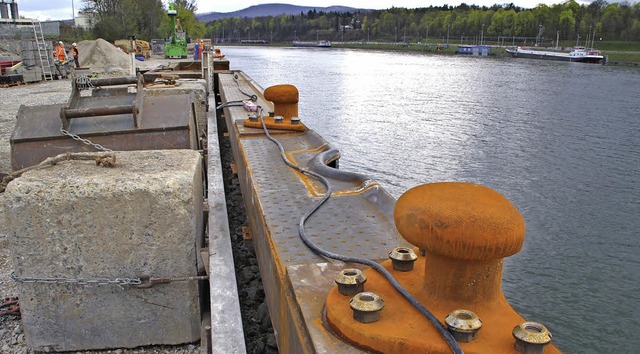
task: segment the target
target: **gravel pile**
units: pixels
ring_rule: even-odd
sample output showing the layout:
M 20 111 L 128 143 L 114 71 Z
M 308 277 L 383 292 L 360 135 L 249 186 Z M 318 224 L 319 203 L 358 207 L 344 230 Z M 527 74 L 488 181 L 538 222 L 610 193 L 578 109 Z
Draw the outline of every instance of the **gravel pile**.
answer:
M 87 40 L 77 43 L 79 54 L 79 63 L 81 67 L 91 67 L 92 71 L 97 72 L 107 72 L 105 73 L 121 72 L 128 73 L 130 66 L 130 56 L 109 42 L 100 38 L 96 40 Z

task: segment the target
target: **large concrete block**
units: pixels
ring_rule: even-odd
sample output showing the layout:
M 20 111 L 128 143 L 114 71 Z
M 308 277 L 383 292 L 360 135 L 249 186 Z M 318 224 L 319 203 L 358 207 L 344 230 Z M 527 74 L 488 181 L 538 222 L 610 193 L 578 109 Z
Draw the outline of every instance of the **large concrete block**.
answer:
M 199 153 L 191 150 L 116 152 L 117 164 L 115 168 L 105 168 L 88 161 L 66 161 L 52 167 L 30 171 L 10 183 L 3 197 L 4 206 L 15 272 L 18 277 L 89 279 L 137 278 L 143 276 L 172 278 L 197 275 L 196 250 L 203 228 L 203 202 L 201 158 Z M 187 343 L 199 340 L 200 311 L 197 281 L 185 281 L 157 285 L 148 289 L 138 289 L 131 286 L 30 283 L 20 283 L 19 291 L 24 329 L 28 346 L 40 351 L 63 351 L 108 348 L 129 348 L 146 345 Z

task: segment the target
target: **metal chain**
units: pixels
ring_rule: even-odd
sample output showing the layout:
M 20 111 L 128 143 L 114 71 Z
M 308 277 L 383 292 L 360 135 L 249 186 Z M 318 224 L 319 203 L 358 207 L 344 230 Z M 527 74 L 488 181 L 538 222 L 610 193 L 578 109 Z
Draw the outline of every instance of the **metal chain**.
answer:
M 73 139 L 77 141 L 79 141 L 87 145 L 93 146 L 95 149 L 107 152 L 113 152 L 113 150 L 106 148 L 99 144 L 91 142 L 90 140 L 82 138 L 79 136 L 69 132 L 62 127 L 61 126 L 60 131 L 63 135 L 64 135 L 68 136 Z
M 27 283 L 35 283 L 58 284 L 66 284 L 89 285 L 117 285 L 121 286 L 128 285 L 138 285 L 142 284 L 142 280 L 139 278 L 114 278 L 116 279 L 100 278 L 91 279 L 89 278 L 55 278 L 57 277 L 49 278 L 27 277 L 21 277 L 12 272 L 10 277 L 13 281 Z
M 94 88 L 90 78 L 85 75 L 81 75 L 76 78 L 76 84 L 78 89 L 81 90 L 87 89 Z
M 204 280 L 208 279 L 208 276 L 189 276 L 169 278 L 159 278 L 147 276 L 136 278 L 117 278 L 113 279 L 103 278 L 53 278 L 21 277 L 12 272 L 11 277 L 12 281 L 27 283 L 63 284 L 92 285 L 117 285 L 121 287 L 125 285 L 129 285 L 135 288 L 145 289 L 160 284 L 165 284 L 174 282 L 178 282 L 200 280 Z

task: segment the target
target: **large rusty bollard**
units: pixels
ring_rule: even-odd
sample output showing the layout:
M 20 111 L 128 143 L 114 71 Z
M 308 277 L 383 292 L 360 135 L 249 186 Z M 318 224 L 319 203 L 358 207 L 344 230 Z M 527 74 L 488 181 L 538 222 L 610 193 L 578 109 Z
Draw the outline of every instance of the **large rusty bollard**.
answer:
M 274 116 L 282 116 L 285 120 L 290 119 L 293 117 L 298 117 L 298 111 L 299 93 L 295 85 L 285 84 L 269 86 L 264 92 L 264 98 L 274 103 Z
M 285 84 L 269 86 L 264 92 L 264 98 L 269 101 L 273 102 L 274 108 L 272 115 L 261 117 L 266 127 L 270 129 L 302 131 L 306 131 L 306 126 L 300 122 L 298 115 L 298 111 L 299 93 L 295 85 Z M 243 121 L 244 127 L 258 128 L 262 128 L 262 124 L 257 117 L 251 118 L 251 117 Z
M 397 229 L 407 241 L 426 251 L 424 283 L 425 295 L 432 301 L 441 303 L 443 301 L 458 305 L 472 306 L 497 301 L 503 296 L 501 289 L 502 264 L 503 258 L 515 254 L 522 248 L 525 230 L 524 220 L 516 208 L 509 201 L 496 191 L 477 184 L 452 182 L 421 185 L 410 190 L 401 196 L 396 205 L 394 216 Z
M 516 208 L 498 192 L 477 184 L 458 182 L 446 182 L 422 185 L 409 190 L 398 199 L 394 212 L 394 218 L 397 229 L 406 240 L 425 253 L 416 260 L 414 269 L 409 271 L 395 271 L 390 260 L 382 263 L 400 283 L 437 317 L 444 326 L 447 315 L 462 313 L 477 315 L 481 323 L 470 336 L 463 333 L 464 342 L 458 342 L 463 351 L 481 353 L 516 353 L 512 329 L 526 321 L 509 306 L 501 289 L 501 281 L 503 258 L 515 254 L 522 248 L 525 229 L 524 220 Z M 348 301 L 333 288 L 326 301 L 327 320 L 331 328 L 342 337 L 357 346 L 387 353 L 441 353 L 450 351 L 447 344 L 434 326 L 405 300 L 387 281 L 374 270 L 369 269 L 364 272 L 368 278 L 366 291 L 374 292 L 384 299 L 385 306 L 378 322 L 363 324 L 349 318 Z M 559 352 L 551 344 L 544 348 L 546 353 Z M 449 327 L 452 332 L 466 329 Z M 463 323 L 458 319 L 448 323 Z

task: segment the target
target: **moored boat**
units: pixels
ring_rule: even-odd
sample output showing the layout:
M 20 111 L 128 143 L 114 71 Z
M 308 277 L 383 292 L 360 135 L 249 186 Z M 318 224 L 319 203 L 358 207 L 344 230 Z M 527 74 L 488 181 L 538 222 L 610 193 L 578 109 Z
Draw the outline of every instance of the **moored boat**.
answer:
M 592 63 L 603 63 L 604 57 L 600 51 L 583 47 L 574 47 L 572 51 L 568 53 L 557 51 L 547 51 L 528 49 L 524 49 L 520 47 L 514 47 L 516 48 L 506 49 L 507 53 L 511 54 L 515 58 L 521 58 L 538 59 L 575 62 Z
M 298 47 L 325 47 L 323 48 L 331 47 L 331 42 L 329 41 L 321 40 L 323 41 L 312 42 L 298 41 L 294 41 L 292 42 L 293 46 Z

